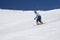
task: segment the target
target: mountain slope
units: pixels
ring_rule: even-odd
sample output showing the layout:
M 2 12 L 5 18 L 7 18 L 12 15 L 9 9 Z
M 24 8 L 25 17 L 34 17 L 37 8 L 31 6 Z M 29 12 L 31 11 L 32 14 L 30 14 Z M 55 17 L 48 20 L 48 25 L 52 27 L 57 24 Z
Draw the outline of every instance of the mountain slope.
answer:
M 42 16 L 42 21 L 46 24 L 40 25 L 36 25 L 35 22 L 34 17 L 35 15 L 33 11 L 25 11 L 11 10 L 4 10 L 0 9 L 0 40 L 60 40 L 60 9 L 56 9 L 48 11 L 38 11 Z M 34 26 L 35 25 L 37 26 Z

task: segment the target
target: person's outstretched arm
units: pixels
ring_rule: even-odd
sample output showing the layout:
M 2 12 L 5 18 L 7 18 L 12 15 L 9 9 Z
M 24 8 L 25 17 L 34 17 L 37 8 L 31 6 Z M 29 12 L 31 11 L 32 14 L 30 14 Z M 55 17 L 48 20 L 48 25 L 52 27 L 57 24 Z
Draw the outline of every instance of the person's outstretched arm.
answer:
M 34 21 L 37 17 L 37 16 L 34 18 Z

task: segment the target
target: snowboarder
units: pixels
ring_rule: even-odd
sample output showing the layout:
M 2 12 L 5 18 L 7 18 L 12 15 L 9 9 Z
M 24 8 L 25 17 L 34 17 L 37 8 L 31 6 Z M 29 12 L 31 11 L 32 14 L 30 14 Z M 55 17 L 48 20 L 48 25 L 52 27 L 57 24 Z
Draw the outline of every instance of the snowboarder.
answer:
M 41 20 L 41 16 L 38 12 L 37 14 L 37 11 L 34 11 L 34 12 L 36 15 L 37 16 L 33 19 L 35 20 L 36 19 L 36 23 L 38 26 L 41 22 L 42 25 L 43 23 Z M 40 23 L 39 24 L 39 22 L 40 22 Z

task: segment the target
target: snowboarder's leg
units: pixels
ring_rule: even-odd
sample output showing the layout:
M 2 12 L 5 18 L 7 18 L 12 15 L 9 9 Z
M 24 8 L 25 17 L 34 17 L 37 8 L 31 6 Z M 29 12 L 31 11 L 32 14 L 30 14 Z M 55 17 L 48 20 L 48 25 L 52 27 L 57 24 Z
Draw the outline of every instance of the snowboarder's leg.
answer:
M 38 20 L 42 25 L 43 23 L 41 20 L 41 16 L 38 16 Z
M 43 23 L 40 18 L 39 21 L 42 25 Z
M 37 18 L 36 22 L 37 26 L 39 23 L 38 22 L 39 20 Z

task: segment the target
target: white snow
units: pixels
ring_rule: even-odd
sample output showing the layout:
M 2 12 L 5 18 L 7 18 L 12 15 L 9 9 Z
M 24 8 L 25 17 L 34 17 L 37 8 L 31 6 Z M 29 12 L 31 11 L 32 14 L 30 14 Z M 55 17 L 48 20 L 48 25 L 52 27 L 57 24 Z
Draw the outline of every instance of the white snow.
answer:
M 40 25 L 36 25 L 35 22 L 34 18 L 35 16 L 34 12 L 33 11 L 29 11 L 15 10 L 6 10 L 0 9 L 0 40 L 60 40 L 60 9 L 57 9 L 45 11 L 39 11 L 41 10 L 37 11 L 42 15 L 42 20 L 45 24 Z

